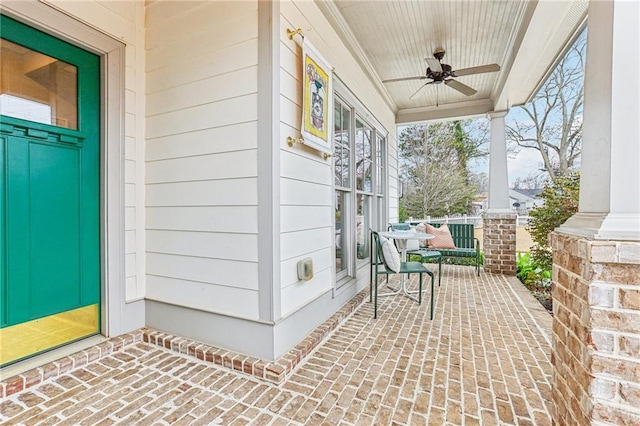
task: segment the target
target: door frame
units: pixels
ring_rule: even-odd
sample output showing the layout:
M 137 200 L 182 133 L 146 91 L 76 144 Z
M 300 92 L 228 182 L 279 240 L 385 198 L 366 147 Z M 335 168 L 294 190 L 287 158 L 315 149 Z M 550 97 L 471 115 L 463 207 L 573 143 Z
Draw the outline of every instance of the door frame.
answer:
M 36 0 L 4 2 L 0 6 L 0 11 L 7 16 L 100 56 L 101 93 L 100 166 L 100 208 L 101 306 L 101 334 L 108 337 L 120 335 L 144 325 L 144 300 L 127 304 L 125 292 L 125 228 L 124 171 L 125 113 L 124 103 L 125 83 L 125 44 L 51 7 Z

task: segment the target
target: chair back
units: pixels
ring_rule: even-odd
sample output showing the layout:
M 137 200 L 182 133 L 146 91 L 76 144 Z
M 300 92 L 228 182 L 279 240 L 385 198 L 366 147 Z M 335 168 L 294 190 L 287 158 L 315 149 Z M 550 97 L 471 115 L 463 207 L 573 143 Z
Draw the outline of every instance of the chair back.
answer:
M 411 228 L 410 224 L 406 223 L 390 223 L 388 229 L 391 231 L 403 231 L 410 230 Z

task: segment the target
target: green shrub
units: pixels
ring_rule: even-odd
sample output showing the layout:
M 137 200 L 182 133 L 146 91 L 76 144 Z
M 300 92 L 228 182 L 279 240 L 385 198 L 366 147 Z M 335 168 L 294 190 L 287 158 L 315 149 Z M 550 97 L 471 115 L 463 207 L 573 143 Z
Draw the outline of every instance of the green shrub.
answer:
M 538 291 L 550 290 L 551 284 L 551 269 L 544 267 L 537 263 L 536 259 L 529 254 L 531 253 L 518 253 L 517 258 L 517 276 L 522 283 L 530 289 Z
M 550 233 L 578 211 L 579 187 L 580 178 L 578 172 L 572 172 L 568 175 L 556 178 L 554 182 L 546 186 L 541 194 L 544 203 L 540 206 L 534 207 L 530 213 L 530 220 L 527 228 L 535 245 L 531 246 L 531 257 L 540 268 L 551 271 L 552 259 L 552 252 L 548 239 Z

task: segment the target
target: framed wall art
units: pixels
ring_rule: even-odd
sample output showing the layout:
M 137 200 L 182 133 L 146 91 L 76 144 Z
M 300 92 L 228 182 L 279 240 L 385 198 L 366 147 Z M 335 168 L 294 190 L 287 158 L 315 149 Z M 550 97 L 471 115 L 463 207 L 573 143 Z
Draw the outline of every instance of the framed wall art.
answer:
M 333 93 L 332 68 L 307 39 L 303 39 L 302 47 L 303 53 L 303 100 L 301 133 L 304 144 L 328 154 L 332 152 L 331 140 L 332 130 L 332 105 Z

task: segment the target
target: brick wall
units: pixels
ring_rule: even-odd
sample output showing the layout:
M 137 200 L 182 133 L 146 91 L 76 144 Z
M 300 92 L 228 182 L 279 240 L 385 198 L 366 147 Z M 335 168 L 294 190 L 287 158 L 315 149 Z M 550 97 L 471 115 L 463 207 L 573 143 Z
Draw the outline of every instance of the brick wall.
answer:
M 517 215 L 508 213 L 506 214 L 485 214 L 483 217 L 483 239 L 484 261 L 484 270 L 491 273 L 507 275 L 516 275 L 516 223 Z
M 552 361 L 554 366 L 553 383 L 554 423 L 559 425 L 572 424 L 640 424 L 640 242 L 593 241 L 584 238 L 553 233 L 551 239 L 554 255 L 553 283 L 554 312 Z

